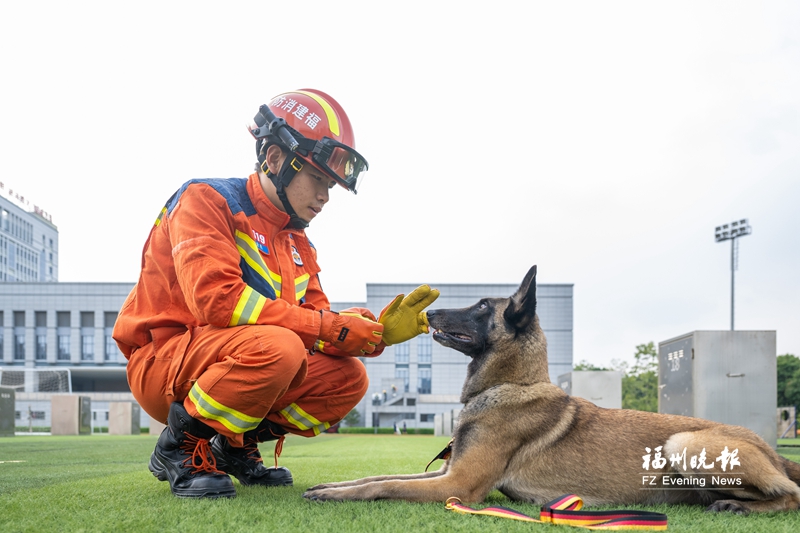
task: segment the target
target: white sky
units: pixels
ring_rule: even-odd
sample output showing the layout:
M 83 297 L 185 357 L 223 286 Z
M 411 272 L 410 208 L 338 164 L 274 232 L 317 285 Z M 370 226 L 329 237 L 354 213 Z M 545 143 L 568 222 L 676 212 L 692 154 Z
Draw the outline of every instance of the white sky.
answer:
M 730 328 L 730 243 L 714 243 L 714 226 L 748 217 L 754 232 L 741 240 L 736 285 L 736 329 L 777 330 L 777 352 L 800 354 L 800 7 L 797 2 L 518 2 L 393 2 L 84 2 L 69 2 L 4 2 L 0 8 L 0 179 L 52 214 L 60 235 L 60 281 L 136 281 L 143 242 L 163 203 L 186 179 L 248 175 L 254 162 L 254 144 L 245 127 L 262 103 L 287 90 L 313 86 L 333 95 L 347 110 L 370 168 L 357 198 L 340 189 L 307 231 L 320 253 L 323 283 L 333 301 L 364 300 L 367 282 L 453 283 L 518 282 L 535 262 L 541 283 L 574 283 L 574 359 L 602 364 L 631 358 L 636 344 L 661 341 L 695 330 Z

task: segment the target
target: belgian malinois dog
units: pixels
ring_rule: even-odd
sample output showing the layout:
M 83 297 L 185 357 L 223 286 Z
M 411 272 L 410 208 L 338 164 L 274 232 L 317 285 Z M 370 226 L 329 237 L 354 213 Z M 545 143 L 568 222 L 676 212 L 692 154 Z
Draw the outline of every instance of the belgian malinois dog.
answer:
M 321 484 L 309 489 L 303 496 L 315 500 L 362 500 L 397 499 L 420 502 L 443 502 L 454 496 L 465 502 L 480 502 L 495 488 L 513 500 L 544 504 L 565 494 L 577 494 L 588 506 L 671 503 L 699 504 L 710 510 L 741 513 L 797 510 L 800 506 L 800 465 L 779 456 L 762 438 L 745 428 L 689 417 L 628 410 L 603 409 L 584 399 L 570 396 L 549 381 L 546 340 L 536 314 L 536 265 L 531 268 L 513 297 L 483 299 L 467 309 L 436 309 L 426 313 L 436 341 L 472 357 L 460 399 L 464 405 L 454 432 L 450 457 L 438 471 L 411 475 L 376 476 L 348 482 Z

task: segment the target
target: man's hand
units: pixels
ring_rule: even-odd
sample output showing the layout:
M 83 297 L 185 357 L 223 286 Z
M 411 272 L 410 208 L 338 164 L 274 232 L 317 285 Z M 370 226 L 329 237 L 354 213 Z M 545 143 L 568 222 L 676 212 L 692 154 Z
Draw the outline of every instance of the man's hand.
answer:
M 429 326 L 424 309 L 434 302 L 439 297 L 439 291 L 431 288 L 427 285 L 421 285 L 406 297 L 402 294 L 398 295 L 393 301 L 384 308 L 377 321 L 385 326 L 383 340 L 386 345 L 398 344 L 413 338 L 421 333 L 429 333 Z
M 359 314 L 346 312 L 338 313 L 330 311 L 320 311 L 322 320 L 319 335 L 319 339 L 352 356 L 364 356 L 372 353 L 381 342 L 384 326 Z

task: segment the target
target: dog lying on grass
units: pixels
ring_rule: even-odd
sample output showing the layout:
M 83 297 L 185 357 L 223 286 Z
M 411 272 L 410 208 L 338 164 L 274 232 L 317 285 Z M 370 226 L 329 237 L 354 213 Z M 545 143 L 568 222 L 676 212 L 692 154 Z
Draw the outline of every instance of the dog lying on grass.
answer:
M 509 298 L 486 298 L 467 308 L 430 310 L 427 315 L 436 341 L 472 357 L 460 399 L 465 405 L 455 429 L 450 457 L 439 471 L 419 474 L 378 476 L 347 482 L 321 484 L 308 489 L 304 497 L 314 500 L 361 500 L 394 499 L 421 502 L 443 502 L 454 496 L 465 502 L 480 502 L 495 488 L 513 500 L 544 504 L 564 494 L 575 493 L 588 505 L 671 504 L 685 503 L 707 506 L 707 510 L 742 513 L 798 510 L 800 506 L 800 465 L 779 456 L 764 440 L 750 430 L 695 418 L 628 410 L 605 409 L 579 398 L 569 396 L 549 380 L 546 341 L 536 313 L 536 266 L 532 266 L 516 293 Z

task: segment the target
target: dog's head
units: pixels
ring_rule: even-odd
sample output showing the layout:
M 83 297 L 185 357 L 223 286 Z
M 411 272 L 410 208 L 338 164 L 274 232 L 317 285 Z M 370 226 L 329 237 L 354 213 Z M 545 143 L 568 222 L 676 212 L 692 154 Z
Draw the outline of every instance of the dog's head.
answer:
M 471 379 L 481 382 L 480 387 L 491 386 L 490 382 L 506 382 L 529 383 L 549 380 L 547 369 L 546 342 L 536 315 L 536 268 L 535 264 L 528 272 L 515 294 L 508 298 L 483 298 L 471 307 L 460 309 L 439 309 L 428 311 L 427 316 L 435 340 L 444 346 L 452 348 L 474 358 L 469 367 L 465 394 Z

